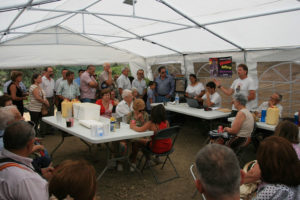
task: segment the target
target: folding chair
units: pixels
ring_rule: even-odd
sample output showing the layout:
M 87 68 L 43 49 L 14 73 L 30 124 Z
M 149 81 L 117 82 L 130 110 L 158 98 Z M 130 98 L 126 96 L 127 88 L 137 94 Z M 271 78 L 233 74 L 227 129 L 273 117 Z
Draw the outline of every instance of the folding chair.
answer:
M 192 176 L 194 181 L 198 180 L 197 179 L 194 172 L 193 171 L 194 164 L 191 164 L 190 168 L 190 172 Z M 196 187 L 194 194 L 193 192 L 192 198 L 195 198 L 196 194 L 197 196 L 198 190 Z M 205 197 L 202 193 L 201 195 L 202 199 L 205 200 L 207 199 Z
M 162 157 L 164 156 L 166 157 L 161 168 L 162 169 L 163 169 L 168 159 L 173 168 L 176 174 L 175 176 L 162 181 L 160 181 L 154 171 L 154 170 L 149 162 L 148 163 L 147 157 L 144 165 L 141 171 L 143 172 L 143 171 L 147 164 L 152 174 L 154 177 L 157 184 L 159 184 L 167 182 L 179 177 L 179 175 L 169 155 L 174 152 L 174 145 L 178 135 L 180 128 L 179 126 L 174 126 L 172 127 L 161 130 L 160 129 L 154 137 L 153 136 L 152 144 L 154 145 L 157 140 L 166 139 L 171 138 L 172 142 L 172 146 L 170 150 L 170 151 L 162 153 L 156 153 L 151 150 L 152 149 L 147 148 L 147 147 L 143 149 L 143 155 L 140 161 L 141 161 L 146 154 L 149 155 L 158 157 Z

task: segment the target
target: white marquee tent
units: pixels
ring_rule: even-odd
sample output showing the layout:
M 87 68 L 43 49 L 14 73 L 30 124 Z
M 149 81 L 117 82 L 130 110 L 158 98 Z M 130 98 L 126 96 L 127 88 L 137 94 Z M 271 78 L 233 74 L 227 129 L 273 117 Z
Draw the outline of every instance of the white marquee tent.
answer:
M 194 0 L 135 0 L 134 4 L 132 0 L 12 0 L 1 0 L 0 5 L 0 68 L 5 69 L 10 68 L 33 67 L 49 65 L 70 65 L 101 64 L 105 62 L 122 62 L 129 63 L 133 72 L 138 68 L 143 67 L 148 73 L 148 78 L 153 75 L 149 71 L 151 65 L 172 62 L 177 62 L 181 63 L 183 74 L 193 72 L 193 62 L 198 61 L 207 62 L 209 57 L 218 56 L 232 56 L 234 61 L 238 63 L 244 62 L 248 64 L 252 76 L 256 76 L 256 62 L 261 61 L 300 61 L 300 0 L 250 0 L 246 1 L 236 0 L 212 0 L 208 1 Z

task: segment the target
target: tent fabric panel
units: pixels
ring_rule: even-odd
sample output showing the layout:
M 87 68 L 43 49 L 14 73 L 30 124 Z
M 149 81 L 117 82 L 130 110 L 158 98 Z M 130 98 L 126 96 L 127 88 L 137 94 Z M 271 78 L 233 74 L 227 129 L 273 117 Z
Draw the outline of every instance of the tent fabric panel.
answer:
M 201 29 L 185 29 L 187 30 L 183 30 L 164 34 L 154 36 L 146 37 L 156 42 L 170 47 L 180 51 L 184 53 L 203 52 L 211 51 L 234 50 L 238 50 L 237 48 L 209 33 L 205 30 Z
M 125 49 L 131 52 L 144 57 L 150 56 L 165 55 L 169 54 L 173 54 L 176 53 L 172 51 L 154 44 L 142 40 L 138 40 L 136 39 L 134 40 L 126 41 L 113 44 L 112 46 L 113 46 L 120 49 Z
M 240 21 L 228 22 L 226 23 L 208 26 L 212 30 L 222 35 L 226 38 L 228 38 L 247 49 L 260 48 L 269 48 L 289 46 L 300 46 L 300 29 L 298 28 L 299 24 L 300 15 L 300 11 L 294 11 L 296 12 L 284 13 L 278 15 L 274 15 L 261 17 L 262 20 L 254 19 L 247 19 Z
M 14 68 L 26 68 L 43 66 L 52 65 L 76 65 L 101 64 L 107 62 L 112 62 L 129 63 L 129 61 L 138 57 L 138 56 L 111 48 L 107 47 L 84 46 L 66 45 L 54 45 L 50 46 L 47 45 L 43 46 L 0 46 L 0 61 L 1 59 L 0 67 L 1 69 Z
M 187 15 L 199 23 L 204 24 L 222 20 L 226 19 L 230 19 L 244 16 L 255 15 L 268 12 L 272 12 L 280 10 L 295 8 L 300 6 L 298 1 L 294 0 L 277 1 L 271 0 L 257 0 L 245 1 L 235 0 L 227 1 L 219 0 L 201 1 L 187 0 L 183 1 L 179 0 L 164 0 L 169 4 Z

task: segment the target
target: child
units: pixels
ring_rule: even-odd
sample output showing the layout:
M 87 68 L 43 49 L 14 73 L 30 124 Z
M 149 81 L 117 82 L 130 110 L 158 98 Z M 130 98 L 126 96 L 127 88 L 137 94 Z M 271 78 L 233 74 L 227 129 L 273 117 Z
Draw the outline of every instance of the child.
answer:
M 166 152 L 170 150 L 172 146 L 172 142 L 171 138 L 157 140 L 154 142 L 152 141 L 154 137 L 157 133 L 158 131 L 169 127 L 169 123 L 166 119 L 166 114 L 165 109 L 163 105 L 158 105 L 154 107 L 153 107 L 151 111 L 151 115 L 150 120 L 141 127 L 136 126 L 135 122 L 133 119 L 130 123 L 130 128 L 136 131 L 141 132 L 148 130 L 153 130 L 155 135 L 151 136 L 151 140 L 147 139 L 139 139 L 137 149 L 133 149 L 131 156 L 132 163 L 135 163 L 137 154 L 138 152 L 138 147 L 144 147 L 142 146 L 149 148 L 152 152 L 157 153 L 162 153 Z M 149 160 L 149 158 L 146 159 Z
M 154 93 L 156 85 L 156 82 L 150 81 L 149 83 L 149 87 L 147 93 L 147 103 L 146 101 L 147 107 L 147 112 L 150 113 L 151 109 L 151 103 L 155 103 L 155 93 Z

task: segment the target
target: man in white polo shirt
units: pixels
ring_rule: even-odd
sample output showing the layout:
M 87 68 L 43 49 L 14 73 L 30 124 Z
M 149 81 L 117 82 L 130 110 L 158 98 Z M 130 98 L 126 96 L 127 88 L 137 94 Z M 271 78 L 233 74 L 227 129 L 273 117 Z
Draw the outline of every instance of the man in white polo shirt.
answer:
M 129 68 L 126 67 L 122 69 L 122 73 L 118 79 L 117 78 L 117 83 L 119 91 L 119 94 L 122 95 L 122 91 L 125 89 L 127 89 L 131 90 L 131 83 L 128 77 L 129 72 Z
M 44 76 L 42 78 L 42 82 L 40 85 L 40 86 L 44 91 L 47 99 L 49 103 L 48 114 L 45 116 L 53 116 L 54 114 L 54 98 L 55 82 L 53 79 L 54 74 L 53 72 L 53 68 L 51 67 L 46 67 Z M 46 134 L 51 134 L 51 131 L 52 127 L 42 121 L 41 122 L 41 126 L 40 131 L 41 129 L 41 135 L 43 136 Z
M 139 69 L 137 72 L 137 78 L 133 80 L 132 85 L 132 87 L 136 88 L 138 92 L 139 98 L 142 98 L 142 100 L 147 92 L 147 88 L 146 81 L 144 79 L 144 71 L 143 69 Z

